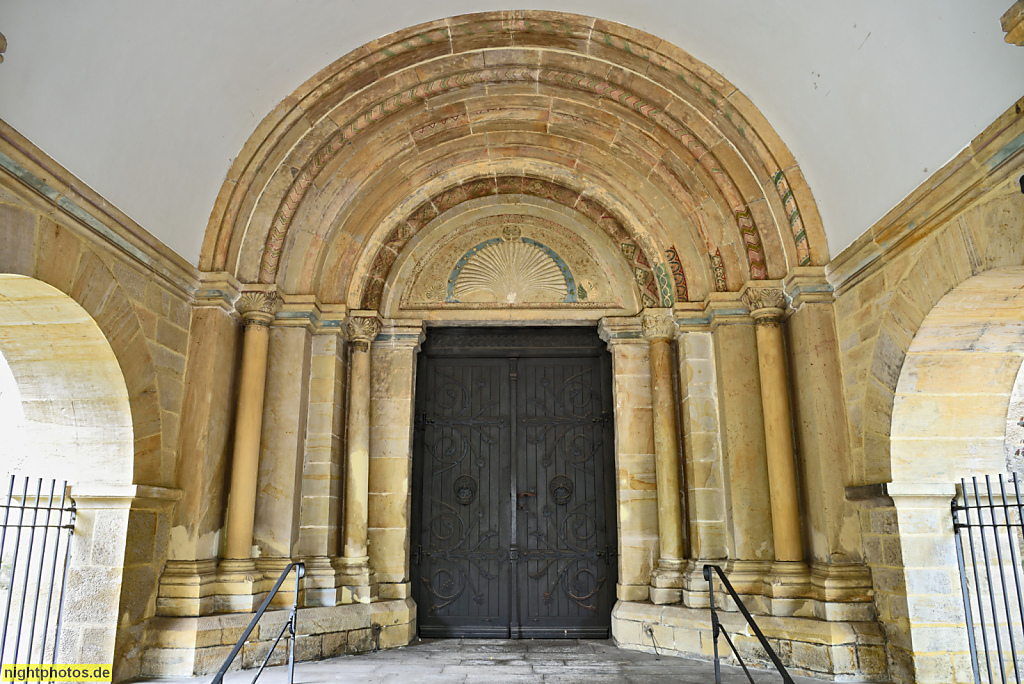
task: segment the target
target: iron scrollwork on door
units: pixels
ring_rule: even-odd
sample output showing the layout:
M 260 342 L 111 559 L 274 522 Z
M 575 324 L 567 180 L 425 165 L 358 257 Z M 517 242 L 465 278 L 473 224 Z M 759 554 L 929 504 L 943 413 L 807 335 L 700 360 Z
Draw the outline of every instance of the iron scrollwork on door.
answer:
M 428 337 L 419 371 L 416 418 L 413 577 L 422 636 L 607 637 L 615 586 L 614 529 L 612 482 L 610 369 L 607 356 L 595 335 L 561 331 L 550 338 L 509 335 L 503 331 L 473 334 L 472 339 L 495 349 L 521 341 L 524 347 L 501 358 L 474 351 L 463 357 L 465 334 L 450 337 L 459 343 L 448 350 Z M 579 356 L 564 351 L 579 344 Z
M 435 620 L 441 625 L 472 622 L 489 613 L 501 588 L 508 560 L 503 518 L 494 511 L 490 483 L 501 475 L 499 453 L 507 448 L 510 417 L 495 393 L 503 377 L 493 365 L 439 364 L 429 370 L 416 422 L 420 460 L 418 470 L 422 495 L 417 512 L 422 522 L 417 536 L 419 564 L 414 569 L 418 576 L 420 610 L 425 620 Z
M 590 621 L 585 616 L 597 616 L 608 604 L 609 577 L 615 572 L 607 553 L 608 526 L 605 506 L 608 423 L 596 363 L 575 361 L 571 363 L 537 362 L 526 374 L 534 379 L 524 389 L 525 411 L 517 419 L 523 429 L 526 445 L 523 461 L 519 468 L 528 478 L 538 478 L 546 496 L 535 509 L 526 511 L 522 523 L 526 535 L 522 551 L 527 578 L 536 588 L 528 593 L 539 597 L 541 606 L 527 606 L 539 624 L 554 613 L 560 616 L 580 615 L 581 624 Z

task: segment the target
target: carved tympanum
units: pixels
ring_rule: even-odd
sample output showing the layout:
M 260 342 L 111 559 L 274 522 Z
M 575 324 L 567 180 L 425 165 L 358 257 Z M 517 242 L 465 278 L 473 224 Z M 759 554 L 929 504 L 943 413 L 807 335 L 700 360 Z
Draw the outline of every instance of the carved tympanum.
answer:
M 492 301 L 509 304 L 534 301 L 563 302 L 568 292 L 565 276 L 555 261 L 538 246 L 514 239 L 489 245 L 472 256 L 461 270 L 454 284 L 454 297 L 460 301 Z

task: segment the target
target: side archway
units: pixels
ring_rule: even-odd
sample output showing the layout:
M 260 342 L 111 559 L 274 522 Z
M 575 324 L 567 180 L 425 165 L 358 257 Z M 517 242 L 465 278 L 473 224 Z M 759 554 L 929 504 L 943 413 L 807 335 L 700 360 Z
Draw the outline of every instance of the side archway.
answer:
M 127 509 L 111 510 L 110 500 L 130 489 L 134 473 L 134 445 L 132 416 L 127 387 L 115 354 L 95 321 L 78 303 L 49 284 L 24 275 L 0 274 L 0 352 L 6 384 L 0 388 L 11 410 L 0 417 L 0 424 L 17 436 L 5 451 L 5 471 L 21 476 L 56 480 L 58 493 L 61 481 L 66 481 L 78 511 L 64 587 L 64 612 L 58 659 L 62 662 L 82 662 L 79 649 L 86 642 L 95 661 L 114 662 L 117 652 L 115 645 L 123 601 L 132 595 L 133 588 L 124 586 L 125 558 L 130 515 Z
M 9 369 L 13 386 L 4 389 L 16 394 L 21 413 L 3 418 L 19 418 L 24 439 L 8 454 L 7 467 L 16 472 L 39 477 L 66 479 L 73 485 L 91 483 L 132 484 L 134 456 L 131 410 L 126 385 L 115 355 L 99 328 L 86 311 L 64 293 L 40 281 L 25 276 L 0 274 L 0 353 Z
M 1024 358 L 1024 267 L 1003 267 L 972 276 L 943 297 L 927 315 L 911 343 L 897 385 L 893 411 L 890 446 L 892 481 L 949 483 L 971 475 L 1004 473 L 1008 466 L 1006 457 L 1007 415 L 1016 380 Z

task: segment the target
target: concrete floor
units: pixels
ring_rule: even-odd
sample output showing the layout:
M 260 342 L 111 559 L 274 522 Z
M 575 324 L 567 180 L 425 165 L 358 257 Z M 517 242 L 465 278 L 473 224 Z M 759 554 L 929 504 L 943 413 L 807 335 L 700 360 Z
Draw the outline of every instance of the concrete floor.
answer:
M 408 647 L 367 654 L 296 664 L 295 684 L 330 682 L 389 684 L 407 684 L 433 682 L 448 684 L 481 682 L 491 684 L 538 682 L 564 684 L 602 684 L 606 683 L 649 684 L 709 684 L 714 682 L 713 665 L 709 662 L 648 654 L 616 648 L 611 641 L 573 640 L 510 640 L 449 639 L 416 642 Z M 260 678 L 259 683 L 278 684 L 287 681 L 287 666 L 278 666 L 267 670 Z M 723 683 L 742 684 L 748 681 L 740 668 L 723 666 Z M 254 671 L 232 672 L 225 679 L 225 684 L 238 684 L 251 681 Z M 752 671 L 756 684 L 782 681 L 776 672 Z M 189 680 L 182 679 L 148 680 L 169 683 L 210 682 L 211 676 Z M 794 676 L 796 684 L 809 684 L 818 680 Z

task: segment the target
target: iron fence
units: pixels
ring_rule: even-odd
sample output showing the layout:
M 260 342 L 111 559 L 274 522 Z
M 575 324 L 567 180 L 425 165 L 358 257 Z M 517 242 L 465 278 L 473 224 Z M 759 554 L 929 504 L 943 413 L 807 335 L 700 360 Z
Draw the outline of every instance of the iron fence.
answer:
M 961 489 L 952 505 L 955 544 L 961 580 L 974 681 L 978 683 L 1014 682 L 1021 684 L 1024 665 L 1021 660 L 1024 655 L 1024 600 L 1021 559 L 1024 506 L 1021 499 L 1021 485 L 1017 473 L 1008 477 L 1000 475 L 995 483 L 989 475 L 961 480 Z
M 0 504 L 3 524 L 0 533 L 0 590 L 4 595 L 4 617 L 0 642 L 0 663 L 56 663 L 59 645 L 65 583 L 76 511 L 66 481 L 21 478 L 11 475 L 5 497 Z

